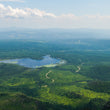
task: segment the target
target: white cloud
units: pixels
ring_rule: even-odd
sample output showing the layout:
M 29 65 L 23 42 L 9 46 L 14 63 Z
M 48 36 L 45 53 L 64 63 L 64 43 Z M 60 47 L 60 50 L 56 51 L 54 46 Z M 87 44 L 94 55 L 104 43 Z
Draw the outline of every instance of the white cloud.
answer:
M 11 2 L 25 2 L 21 0 L 0 0 L 0 2 L 8 2 L 6 1 Z
M 104 19 L 110 19 L 110 15 L 106 16 L 102 16 L 98 14 L 99 15 L 89 15 L 77 16 L 73 14 L 69 13 L 71 14 L 63 14 L 59 16 L 56 15 L 52 13 L 48 13 L 44 11 L 42 11 L 36 8 L 35 9 L 27 8 L 22 9 L 18 8 L 12 8 L 11 6 L 7 6 L 7 7 L 2 4 L 0 4 L 0 17 L 5 17 L 3 18 L 7 17 L 18 18 L 33 17 L 36 17 L 34 16 L 39 17 L 50 17 L 58 19 L 70 20 L 74 20 L 89 19 L 101 19 L 99 20 Z M 7 0 L 10 1 L 20 1 L 18 0 Z M 0 0 L 1 1 L 3 0 Z
M 17 8 L 13 8 L 10 6 L 5 7 L 3 4 L 0 4 L 0 17 L 9 17 L 18 18 L 22 18 L 34 16 L 43 17 L 56 17 L 54 14 L 50 13 L 46 13 L 45 11 L 41 11 L 37 9 L 26 8 L 24 9 Z
M 94 15 L 87 15 L 77 16 L 73 14 L 63 14 L 59 16 L 56 15 L 52 13 L 47 13 L 49 12 L 42 11 L 36 8 L 35 9 L 27 8 L 22 9 L 20 8 L 13 8 L 10 6 L 5 6 L 2 4 L 0 4 L 0 24 L 3 24 L 0 26 L 7 26 L 24 27 L 41 28 L 110 28 L 110 15 L 102 16 L 100 14 Z M 22 18 L 24 19 L 19 19 Z

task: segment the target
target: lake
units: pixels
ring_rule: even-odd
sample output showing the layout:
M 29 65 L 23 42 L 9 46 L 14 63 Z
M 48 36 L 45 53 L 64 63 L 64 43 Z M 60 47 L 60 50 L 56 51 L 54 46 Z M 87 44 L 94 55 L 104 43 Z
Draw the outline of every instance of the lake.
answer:
M 58 64 L 60 64 L 64 62 L 60 60 L 62 59 L 59 59 L 53 58 L 49 55 L 47 55 L 42 58 L 44 59 L 38 60 L 37 60 L 29 58 L 15 59 L 4 60 L 0 61 L 0 63 L 4 63 L 17 64 L 25 67 L 32 68 L 36 68 L 44 66 L 45 67 L 53 67 L 57 65 Z

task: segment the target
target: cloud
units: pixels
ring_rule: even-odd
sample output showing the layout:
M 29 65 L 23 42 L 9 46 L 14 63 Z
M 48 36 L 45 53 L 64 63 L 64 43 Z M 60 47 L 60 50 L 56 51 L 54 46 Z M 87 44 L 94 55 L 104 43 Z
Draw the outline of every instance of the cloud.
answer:
M 23 2 L 25 1 L 19 0 L 0 0 L 0 2 Z
M 9 17 L 14 18 L 19 18 L 34 17 L 49 17 L 58 19 L 69 20 L 76 20 L 87 19 L 91 19 L 89 20 L 94 19 L 92 20 L 96 19 L 100 19 L 98 20 L 105 19 L 110 19 L 110 15 L 106 16 L 101 16 L 100 14 L 96 15 L 87 15 L 77 16 L 71 13 L 69 14 L 63 14 L 59 16 L 56 15 L 52 13 L 47 13 L 49 12 L 42 11 L 36 8 L 33 9 L 29 8 L 23 8 L 25 9 L 17 8 L 13 8 L 10 6 L 5 6 L 2 4 L 0 4 L 0 17 L 9 18 Z M 10 1 L 20 1 L 18 0 L 7 0 Z
M 58 16 L 52 13 L 47 13 L 49 12 L 42 11 L 36 8 L 32 9 L 33 8 L 13 8 L 10 6 L 5 6 L 2 4 L 0 4 L 0 25 L 1 23 L 0 27 L 6 26 L 5 27 L 9 26 L 18 27 L 24 27 L 41 28 L 110 28 L 110 15 L 103 16 L 99 14 L 95 15 L 87 15 L 77 16 L 71 13 L 67 14 L 63 14 Z
M 30 17 L 34 16 L 41 17 L 56 17 L 54 14 L 50 13 L 46 13 L 45 11 L 41 11 L 37 9 L 26 8 L 24 9 L 17 8 L 13 8 L 10 6 L 5 7 L 3 4 L 0 4 L 0 17 L 5 17 L 3 18 L 7 17 L 20 18 Z

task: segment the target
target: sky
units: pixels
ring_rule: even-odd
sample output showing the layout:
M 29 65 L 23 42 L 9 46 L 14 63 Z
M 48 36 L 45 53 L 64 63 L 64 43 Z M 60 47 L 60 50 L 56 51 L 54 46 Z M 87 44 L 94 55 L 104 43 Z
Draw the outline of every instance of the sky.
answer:
M 76 28 L 83 28 L 102 29 L 110 29 L 110 0 L 0 0 L 0 28 L 10 28 L 14 27 L 19 28 L 39 28 L 63 28 L 67 29 Z

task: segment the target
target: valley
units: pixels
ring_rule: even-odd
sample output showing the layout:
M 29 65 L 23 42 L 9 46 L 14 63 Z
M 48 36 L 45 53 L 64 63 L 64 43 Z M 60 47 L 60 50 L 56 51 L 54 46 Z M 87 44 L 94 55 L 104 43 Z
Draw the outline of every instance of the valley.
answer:
M 97 51 L 97 50 L 86 52 L 82 49 L 77 51 L 76 48 L 68 45 L 65 44 L 68 42 L 64 41 L 62 45 L 62 43 L 57 43 L 55 42 L 51 44 L 51 42 L 46 42 L 42 44 L 41 42 L 36 42 L 34 43 L 30 41 L 25 41 L 25 43 L 21 40 L 20 42 L 12 41 L 8 41 L 0 44 L 5 46 L 0 46 L 0 57 L 1 61 L 8 59 L 12 59 L 29 58 L 41 61 L 43 56 L 48 55 L 55 59 L 62 59 L 67 63 L 62 63 L 52 67 L 47 67 L 43 66 L 39 68 L 30 68 L 20 65 L 16 65 L 16 63 L 0 63 L 0 110 L 31 110 L 29 109 L 36 110 L 103 110 L 106 105 L 110 100 L 110 86 L 109 88 L 110 80 L 110 51 Z M 29 45 L 28 48 L 25 45 Z M 92 49 L 89 46 L 88 48 Z M 81 44 L 81 48 L 83 48 L 82 46 Z M 101 48 L 101 43 L 100 46 Z

